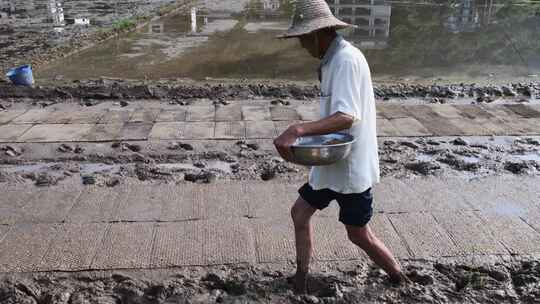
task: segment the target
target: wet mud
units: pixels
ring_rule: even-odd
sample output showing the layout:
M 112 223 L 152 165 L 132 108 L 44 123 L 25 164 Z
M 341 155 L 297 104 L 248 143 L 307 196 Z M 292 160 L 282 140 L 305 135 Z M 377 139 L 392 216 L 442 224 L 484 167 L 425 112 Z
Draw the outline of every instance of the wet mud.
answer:
M 256 96 L 303 99 L 308 98 L 314 98 L 318 96 L 319 87 L 312 85 L 295 85 L 282 82 L 278 84 L 267 83 L 237 84 L 218 83 L 184 84 L 175 81 L 154 83 L 105 79 L 94 81 L 82 81 L 63 86 L 43 86 L 34 88 L 18 87 L 5 83 L 0 83 L 0 99 L 6 99 L 13 98 L 17 99 L 24 98 L 35 100 L 43 99 L 63 101 L 69 101 L 92 100 L 97 102 L 105 100 L 156 99 L 170 100 L 172 104 L 177 103 L 181 105 L 189 103 L 194 99 L 210 99 L 214 100 L 225 99 L 245 99 Z
M 177 2 L 169 0 L 143 1 L 125 1 L 121 3 L 108 2 L 94 3 L 90 1 L 54 1 L 50 3 L 58 3 L 61 9 L 52 11 L 49 3 L 36 3 L 28 1 L 7 1 L 0 3 L 0 36 L 3 40 L 0 44 L 0 70 L 5 71 L 10 68 L 24 64 L 31 64 L 36 67 L 46 64 L 82 49 L 87 48 L 104 41 L 120 33 L 132 30 L 139 24 L 143 24 L 154 17 L 168 13 L 190 1 L 189 0 Z M 90 25 L 78 25 L 74 23 L 77 18 L 89 18 Z M 123 20 L 129 20 L 130 26 L 119 26 Z
M 522 261 L 508 257 L 496 263 L 477 263 L 418 260 L 402 261 L 405 272 L 414 283 L 403 286 L 393 286 L 381 270 L 362 261 L 318 263 L 313 268 L 308 295 L 294 295 L 288 277 L 293 271 L 292 263 L 278 264 L 170 268 L 165 270 L 108 271 L 0 274 L 0 304 L 43 303 L 325 303 L 540 303 L 540 265 L 538 258 Z M 378 100 L 435 103 L 485 103 L 500 102 L 527 103 L 540 101 L 540 84 L 538 80 L 537 44 L 534 39 L 539 19 L 528 12 L 517 15 L 519 19 L 504 17 L 508 10 L 497 8 L 499 14 L 491 16 L 497 22 L 483 21 L 473 33 L 462 27 L 470 25 L 444 22 L 430 30 L 431 17 L 414 25 L 410 15 L 433 15 L 434 7 L 398 9 L 394 6 L 392 25 L 400 24 L 404 32 L 390 34 L 391 23 L 385 23 L 388 30 L 381 49 L 366 49 L 365 53 L 377 73 L 393 75 L 376 84 L 374 92 Z M 133 179 L 149 183 L 210 183 L 246 180 L 300 182 L 305 181 L 309 168 L 284 162 L 276 153 L 269 141 L 233 141 L 225 143 L 195 141 L 133 142 L 59 144 L 0 144 L 0 187 L 24 184 L 47 187 L 70 182 L 114 188 Z M 313 100 L 319 96 L 318 83 L 313 80 L 299 82 L 271 79 L 227 80 L 207 78 L 197 81 L 184 79 L 134 81 L 112 78 L 66 81 L 60 72 L 55 79 L 40 80 L 34 88 L 16 87 L 0 79 L 0 112 L 18 103 L 30 103 L 43 108 L 58 103 L 78 103 L 88 108 L 113 100 L 122 108 L 136 100 L 158 100 L 178 106 L 196 103 L 198 99 L 209 99 L 225 107 L 233 99 L 273 98 L 276 104 L 287 105 L 288 99 Z M 482 137 L 468 138 L 446 137 L 442 138 L 385 138 L 379 140 L 381 172 L 382 177 L 413 178 L 420 176 L 458 176 L 468 178 L 498 174 L 538 176 L 540 172 L 540 137 Z M 68 27 L 62 32 L 27 29 L 22 31 L 12 24 L 0 24 L 0 71 L 28 62 L 39 68 L 78 50 L 97 44 L 165 12 L 151 2 L 148 6 L 135 6 L 122 13 L 122 18 L 135 18 L 136 23 L 124 28 L 113 28 L 112 23 L 118 17 L 106 16 L 100 25 L 89 27 Z M 263 63 L 272 62 L 259 54 L 244 65 L 233 65 L 264 72 L 260 75 L 270 75 Z M 464 66 L 472 69 L 482 81 L 478 84 L 461 83 Z M 448 70 L 445 66 L 458 67 L 458 76 L 434 85 Z M 246 31 L 256 33 L 261 22 L 246 24 Z M 306 75 L 316 75 L 315 69 L 300 62 Z M 458 9 L 450 13 L 448 20 L 462 20 Z M 357 43 L 369 43 L 374 39 L 359 35 Z M 425 41 L 435 41 L 433 49 L 426 53 Z M 218 6 L 226 1 L 207 1 Z M 485 40 L 469 39 L 473 34 Z M 485 66 L 501 62 L 502 67 Z M 463 41 L 476 41 L 466 46 Z M 241 1 L 234 5 L 242 9 Z
M 6 82 L 0 81 L 0 99 L 13 99 L 18 102 L 25 99 L 40 100 L 44 99 L 62 101 L 88 101 L 90 106 L 105 100 L 122 100 L 139 99 L 170 100 L 171 103 L 186 104 L 195 99 L 247 99 L 257 97 L 275 98 L 312 99 L 319 96 L 319 87 L 317 83 L 278 81 L 216 81 L 200 82 L 168 80 L 158 81 L 133 81 L 118 79 L 102 78 L 98 80 L 88 80 L 56 85 L 43 85 L 32 88 L 14 86 Z M 473 84 L 433 85 L 397 83 L 393 84 L 376 84 L 374 88 L 375 97 L 382 100 L 422 98 L 431 103 L 450 103 L 455 100 L 464 99 L 479 103 L 490 103 L 501 99 L 516 102 L 533 102 L 540 99 L 540 82 L 530 82 L 528 83 L 515 83 L 485 86 Z
M 9 184 L 32 183 L 38 186 L 49 186 L 79 178 L 81 183 L 112 187 L 131 179 L 149 182 L 179 183 L 212 183 L 220 181 L 260 180 L 264 181 L 275 180 L 300 182 L 306 179 L 310 168 L 285 162 L 277 154 L 269 141 L 253 141 L 203 142 L 199 141 L 179 142 L 120 142 L 100 144 L 87 143 L 71 144 L 0 144 L 0 182 Z M 540 137 L 486 137 L 458 138 L 446 137 L 442 138 L 396 138 L 379 140 L 380 169 L 382 177 L 413 178 L 417 176 L 460 176 L 466 178 L 499 174 L 509 174 L 535 176 L 540 175 Z
M 387 275 L 379 269 L 364 262 L 335 262 L 314 266 L 308 284 L 309 294 L 294 295 L 289 278 L 293 270 L 290 264 L 250 265 L 204 267 L 190 267 L 167 270 L 133 271 L 121 271 L 66 273 L 9 274 L 0 276 L 0 301 L 5 304 L 36 303 L 231 303 L 538 303 L 540 299 L 540 264 L 535 260 L 517 262 L 472 264 L 460 262 L 404 261 L 402 267 L 413 283 L 398 285 L 390 284 Z

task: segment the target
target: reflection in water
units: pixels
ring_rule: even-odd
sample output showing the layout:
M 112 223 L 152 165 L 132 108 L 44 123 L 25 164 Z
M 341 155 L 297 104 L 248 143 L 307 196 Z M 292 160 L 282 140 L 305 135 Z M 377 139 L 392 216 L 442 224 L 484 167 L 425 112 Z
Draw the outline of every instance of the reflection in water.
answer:
M 495 6 L 493 0 L 461 0 L 458 6 L 453 13 L 449 16 L 444 24 L 447 29 L 453 33 L 466 32 L 474 32 L 481 28 L 482 26 L 489 25 L 495 16 L 498 7 Z
M 55 27 L 61 27 L 65 25 L 64 12 L 61 2 L 56 0 L 0 0 L 0 12 L 1 20 L 5 22 L 9 19 L 13 20 L 17 19 L 18 23 L 23 26 L 39 26 L 45 24 L 51 24 Z
M 65 25 L 64 10 L 62 4 L 59 0 L 0 0 L 0 21 L 8 22 L 8 19 L 14 20 L 17 19 L 22 26 L 36 26 L 51 25 L 56 30 L 62 29 Z
M 279 17 L 280 15 L 281 1 L 277 0 L 251 0 L 246 3 L 243 13 L 249 20 L 254 18 L 258 19 L 272 17 Z
M 191 10 L 191 31 L 192 33 L 196 33 L 197 31 L 197 9 L 198 8 L 194 7 Z
M 540 50 L 540 41 L 536 38 L 537 30 L 540 26 L 540 18 L 534 14 L 540 11 L 540 4 L 524 4 L 514 5 L 506 1 L 480 0 L 455 0 L 451 6 L 443 5 L 400 5 L 393 1 L 390 32 L 391 40 L 388 48 L 383 50 L 372 50 L 361 47 L 368 58 L 376 75 L 400 76 L 410 78 L 443 78 L 459 81 L 480 78 L 500 78 L 507 81 L 515 77 L 525 77 L 538 73 L 539 69 L 532 63 Z
M 90 0 L 0 0 L 0 23 L 9 23 L 17 29 L 40 29 L 45 31 L 50 30 L 56 26 L 61 26 L 65 23 L 68 24 L 87 25 L 91 22 L 98 25 L 111 25 L 116 21 L 131 17 L 134 12 L 139 12 L 145 5 L 149 7 L 153 4 L 170 4 L 176 0 L 102 0 L 98 1 Z
M 151 22 L 148 26 L 148 34 L 160 34 L 164 33 L 164 23 L 162 22 Z
M 540 27 L 540 18 L 535 12 L 540 13 L 540 4 L 513 5 L 503 1 L 487 0 L 453 0 L 453 5 L 405 4 L 381 0 L 327 0 L 336 16 L 359 27 L 343 33 L 365 53 L 375 77 L 425 79 L 430 80 L 442 77 L 456 81 L 486 79 L 492 75 L 506 79 L 540 73 L 540 43 L 537 32 Z M 148 28 L 96 47 L 39 72 L 39 76 L 52 78 L 56 75 L 64 75 L 68 80 L 102 76 L 144 78 L 169 78 L 186 77 L 201 79 L 208 77 L 221 78 L 262 78 L 315 79 L 318 62 L 301 49 L 296 39 L 276 40 L 275 35 L 287 28 L 292 11 L 289 1 L 236 0 L 232 2 L 207 0 L 208 6 L 199 4 L 195 9 L 151 23 Z
M 59 1 L 55 0 L 49 0 L 48 7 L 52 21 L 53 27 L 55 31 L 59 32 L 63 31 L 65 24 L 64 13 L 62 5 Z
M 279 10 L 280 8 L 280 1 L 278 0 L 263 0 L 263 4 L 264 10 L 270 11 L 271 12 L 275 12 Z
M 391 5 L 388 1 L 374 0 L 327 0 L 334 14 L 343 21 L 358 27 L 344 34 L 361 49 L 382 49 L 387 47 L 390 35 L 391 13 Z
M 15 4 L 13 0 L 0 0 L 0 24 L 5 23 L 6 23 L 8 18 L 10 18 L 13 14 L 15 10 Z

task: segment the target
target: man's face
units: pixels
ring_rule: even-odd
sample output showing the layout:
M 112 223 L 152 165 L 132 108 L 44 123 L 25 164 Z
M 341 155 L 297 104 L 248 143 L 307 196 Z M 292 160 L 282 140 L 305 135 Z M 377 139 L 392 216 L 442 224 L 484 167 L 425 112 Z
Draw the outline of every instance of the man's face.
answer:
M 316 34 L 314 33 L 310 33 L 312 34 L 308 34 L 300 36 L 299 35 L 299 40 L 302 47 L 303 48 L 307 50 L 310 54 L 311 55 L 316 58 L 319 58 L 319 47 L 318 42 L 316 38 Z

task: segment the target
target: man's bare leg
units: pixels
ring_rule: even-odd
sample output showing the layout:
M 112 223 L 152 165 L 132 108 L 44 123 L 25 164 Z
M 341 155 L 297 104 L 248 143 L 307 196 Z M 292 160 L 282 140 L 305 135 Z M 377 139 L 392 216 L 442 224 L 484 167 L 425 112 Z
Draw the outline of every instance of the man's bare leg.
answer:
M 400 266 L 394 258 L 390 251 L 373 233 L 368 225 L 362 227 L 358 227 L 346 225 L 349 239 L 356 245 L 365 251 L 372 260 L 388 274 L 393 281 L 400 281 L 407 278 L 403 276 Z
M 298 198 L 291 210 L 291 216 L 294 224 L 295 232 L 297 266 L 297 270 L 294 279 L 294 288 L 296 293 L 307 293 L 307 278 L 309 270 L 309 266 L 312 253 L 313 235 L 312 226 L 310 221 L 312 216 L 317 210 L 311 206 L 301 198 Z

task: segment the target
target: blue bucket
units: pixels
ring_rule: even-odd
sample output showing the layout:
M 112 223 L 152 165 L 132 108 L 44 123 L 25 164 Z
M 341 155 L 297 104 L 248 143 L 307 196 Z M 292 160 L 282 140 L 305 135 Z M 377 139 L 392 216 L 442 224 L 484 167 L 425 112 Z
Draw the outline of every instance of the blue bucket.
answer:
M 13 84 L 23 86 L 31 86 L 34 84 L 34 80 L 31 66 L 29 65 L 25 65 L 9 70 L 6 75 L 11 81 Z

